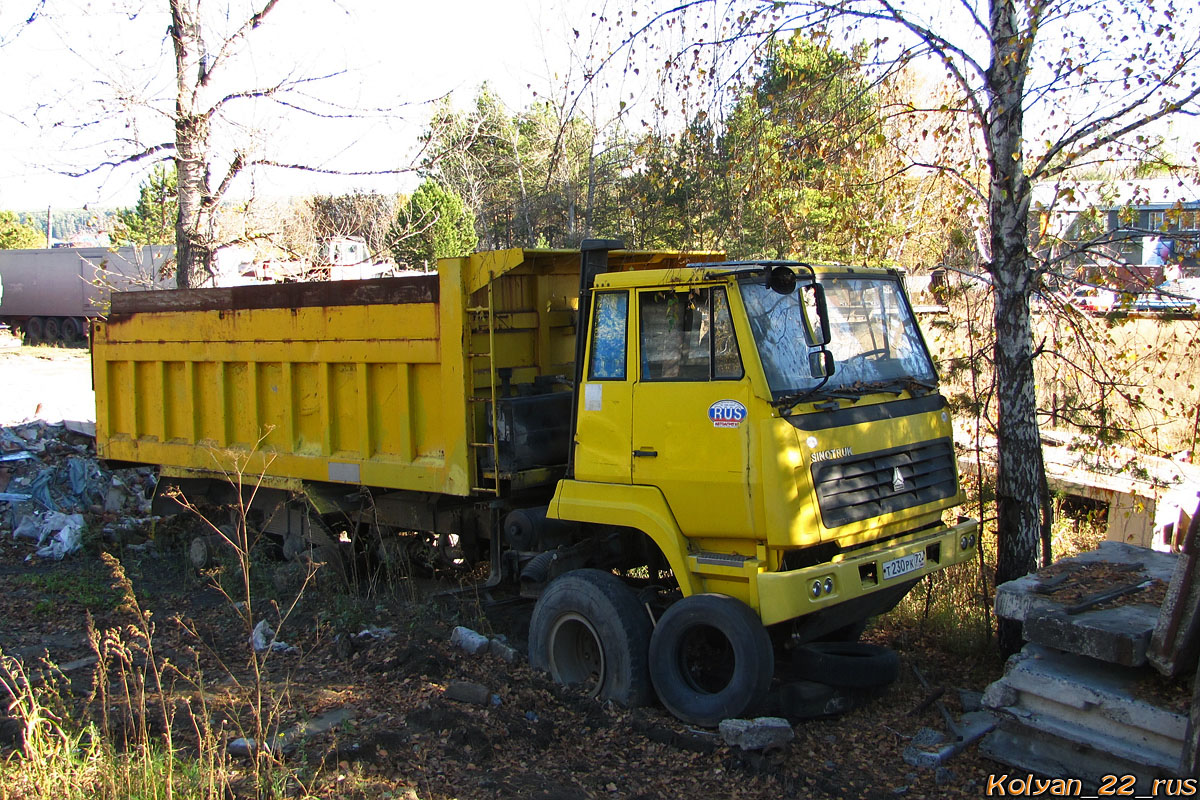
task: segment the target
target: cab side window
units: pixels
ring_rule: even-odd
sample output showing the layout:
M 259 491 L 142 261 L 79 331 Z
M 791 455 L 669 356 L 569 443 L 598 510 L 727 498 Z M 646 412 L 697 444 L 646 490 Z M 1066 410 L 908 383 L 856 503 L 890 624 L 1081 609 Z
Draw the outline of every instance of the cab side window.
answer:
M 589 380 L 625 380 L 627 371 L 626 363 L 628 316 L 628 292 L 607 292 L 597 294 L 594 308 L 593 333 Z
M 700 381 L 738 379 L 742 377 L 743 371 L 726 294 L 723 288 L 707 288 L 682 292 L 670 290 L 644 292 L 639 295 L 641 362 L 641 379 L 647 381 Z

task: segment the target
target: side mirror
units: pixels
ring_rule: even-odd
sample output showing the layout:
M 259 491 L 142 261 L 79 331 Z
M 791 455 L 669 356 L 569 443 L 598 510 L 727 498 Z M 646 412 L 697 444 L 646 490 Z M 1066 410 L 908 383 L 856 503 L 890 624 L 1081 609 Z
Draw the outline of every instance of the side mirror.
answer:
M 800 301 L 805 329 L 805 334 L 811 346 L 824 348 L 831 341 L 831 337 L 826 300 L 823 287 L 815 283 L 803 285 L 801 292 Z
M 815 351 L 809 353 L 809 369 L 812 377 L 819 379 L 826 379 L 830 377 L 834 374 L 834 360 L 832 352 L 828 350 L 823 349 Z

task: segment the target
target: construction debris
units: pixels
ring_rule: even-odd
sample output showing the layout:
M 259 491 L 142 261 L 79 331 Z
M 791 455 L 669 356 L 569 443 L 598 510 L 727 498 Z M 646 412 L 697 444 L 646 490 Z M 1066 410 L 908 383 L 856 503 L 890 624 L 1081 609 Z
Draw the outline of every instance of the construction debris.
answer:
M 283 642 L 277 640 L 275 632 L 265 619 L 256 624 L 250 637 L 250 643 L 255 653 L 262 653 L 267 651 L 285 653 L 299 653 L 298 648 L 290 646 Z
M 1200 555 L 1197 551 L 1197 536 L 1200 531 L 1200 512 L 1193 515 L 1185 538 L 1184 547 L 1163 602 L 1151 640 L 1148 659 L 1159 672 L 1171 679 L 1195 665 L 1200 647 L 1200 586 L 1195 579 L 1196 562 Z
M 1115 542 L 1101 542 L 1098 549 L 1058 562 L 1050 568 L 997 587 L 995 604 L 997 616 L 1022 622 L 1026 641 L 1124 666 L 1141 666 L 1147 663 L 1147 652 L 1157 621 L 1161 599 L 1174 571 L 1178 556 Z M 1143 586 L 1136 592 L 1131 591 L 1107 598 L 1109 602 L 1090 602 L 1100 596 L 1131 585 Z M 1086 601 L 1091 604 L 1074 613 L 1069 612 Z M 1043 588 L 1049 581 L 1060 581 L 1048 591 Z M 1058 578 L 1063 573 L 1070 576 L 1065 582 Z M 1158 585 L 1157 593 L 1147 590 Z
M 1195 603 L 1187 557 L 1106 541 L 1098 550 L 1061 561 L 1049 569 L 997 587 L 996 608 L 998 616 L 1022 622 L 1027 645 L 1009 660 L 1003 677 L 989 686 L 982 701 L 1001 724 L 982 741 L 980 751 L 1003 764 L 1044 776 L 1078 778 L 1093 793 L 1107 775 L 1133 775 L 1138 795 L 1150 792 L 1156 779 L 1178 776 L 1184 753 L 1189 718 L 1178 708 L 1168 708 L 1158 686 L 1162 680 L 1149 663 L 1170 677 L 1195 667 L 1195 631 L 1191 618 L 1160 607 L 1164 596 L 1176 598 L 1178 608 Z
M 936 769 L 970 745 L 976 742 L 995 727 L 996 722 L 990 713 L 974 710 L 964 714 L 958 721 L 954 718 L 941 700 L 945 687 L 932 687 L 917 667 L 913 664 L 912 671 L 920 684 L 929 694 L 910 714 L 918 713 L 932 705 L 936 706 L 946 725 L 949 736 L 931 728 L 920 729 L 901 755 L 907 764 L 916 767 Z
M 1001 727 L 982 741 L 981 752 L 1003 763 L 1048 776 L 1078 777 L 1094 789 L 1107 774 L 1137 775 L 1139 795 L 1148 792 L 1155 778 L 1174 776 L 1180 760 L 1188 718 L 1139 698 L 1138 686 L 1146 680 L 1148 669 L 1114 665 L 1030 643 L 1009 661 L 1003 677 L 989 686 L 983 704 L 999 714 Z
M 965 714 L 954 724 L 954 735 L 948 737 L 933 729 L 925 728 L 919 732 L 905 749 L 902 756 L 905 762 L 914 767 L 936 769 L 993 730 L 997 723 L 994 717 L 988 712 L 978 711 Z
M 753 719 L 740 719 L 732 718 L 721 721 L 719 725 L 719 733 L 727 745 L 739 747 L 743 750 L 760 750 L 782 746 L 795 739 L 795 733 L 788 720 L 778 717 L 760 717 Z
M 38 557 L 60 560 L 65 556 L 81 550 L 84 521 L 82 514 L 65 514 L 58 512 L 50 512 L 43 518 L 38 539 L 39 549 L 35 552 Z M 49 544 L 42 545 L 50 538 Z
M 157 479 L 153 468 L 110 470 L 95 457 L 94 424 L 66 422 L 53 424 L 37 420 L 0 429 L 0 515 L 4 515 L 14 538 L 29 538 L 38 548 L 26 556 L 59 560 L 81 550 L 89 536 L 115 541 L 125 533 L 148 534 L 157 518 L 151 515 L 150 498 Z
M 1086 435 L 1043 429 L 1040 434 L 1047 481 L 1052 492 L 1083 498 L 1107 505 L 1106 539 L 1166 552 L 1179 550 L 1200 488 L 1200 466 L 1182 459 L 1183 454 L 1171 459 L 1149 455 L 1128 447 L 1107 444 Z M 962 476 L 974 475 L 982 463 L 985 470 L 994 469 L 997 462 L 996 438 L 981 436 L 979 462 L 972 453 L 960 456 L 959 465 Z M 956 438 L 965 441 L 975 440 L 966 430 L 960 430 Z

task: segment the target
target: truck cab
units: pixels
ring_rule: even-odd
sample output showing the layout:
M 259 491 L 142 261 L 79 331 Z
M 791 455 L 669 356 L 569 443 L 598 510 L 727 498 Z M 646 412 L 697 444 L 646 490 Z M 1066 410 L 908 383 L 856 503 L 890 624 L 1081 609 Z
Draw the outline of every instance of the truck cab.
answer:
M 681 269 L 602 273 L 591 284 L 585 356 L 579 371 L 572 474 L 558 484 L 549 517 L 633 529 L 647 534 L 665 558 L 680 598 L 655 623 L 648 659 L 657 693 L 675 714 L 701 724 L 714 707 L 728 714 L 720 693 L 743 681 L 733 669 L 721 691 L 703 691 L 688 678 L 686 633 L 662 634 L 687 618 L 712 637 L 711 619 L 727 620 L 714 633 L 746 663 L 766 659 L 764 627 L 807 641 L 855 628 L 865 618 L 891 609 L 922 575 L 968 559 L 975 553 L 977 525 L 972 519 L 946 525 L 942 516 L 964 500 L 958 484 L 949 412 L 933 364 L 897 270 L 764 261 L 703 264 Z M 553 658 L 542 658 L 537 613 L 530 654 L 554 672 Z M 696 604 L 698 614 L 678 610 Z

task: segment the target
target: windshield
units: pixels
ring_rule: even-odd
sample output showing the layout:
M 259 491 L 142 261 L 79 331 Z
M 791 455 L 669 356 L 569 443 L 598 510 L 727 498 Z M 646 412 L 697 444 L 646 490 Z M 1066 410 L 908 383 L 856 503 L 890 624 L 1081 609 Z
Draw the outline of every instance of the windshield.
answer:
M 770 388 L 775 399 L 802 399 L 808 395 L 856 397 L 875 391 L 929 391 L 935 388 L 936 374 L 898 280 L 889 277 L 842 275 L 823 278 L 831 339 L 827 349 L 833 354 L 834 370 L 827 382 L 811 374 L 809 354 L 818 351 L 807 338 L 800 305 L 802 291 L 783 296 L 757 281 L 740 281 L 740 290 Z

